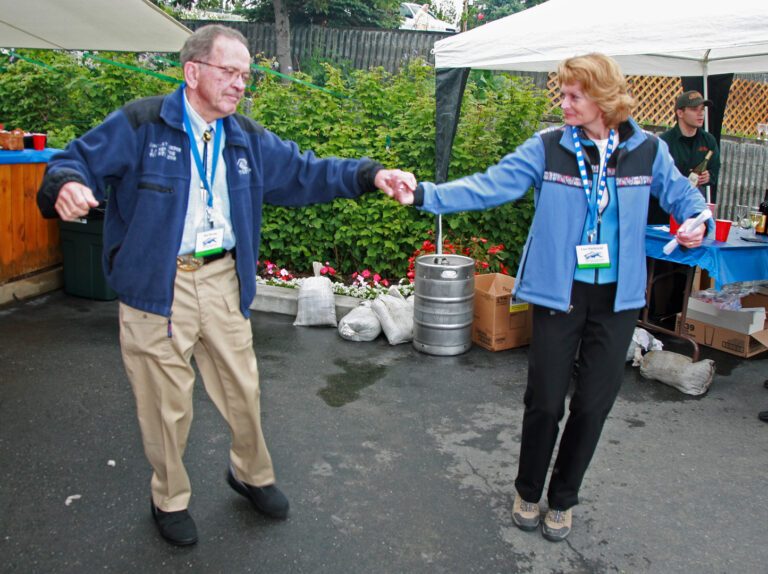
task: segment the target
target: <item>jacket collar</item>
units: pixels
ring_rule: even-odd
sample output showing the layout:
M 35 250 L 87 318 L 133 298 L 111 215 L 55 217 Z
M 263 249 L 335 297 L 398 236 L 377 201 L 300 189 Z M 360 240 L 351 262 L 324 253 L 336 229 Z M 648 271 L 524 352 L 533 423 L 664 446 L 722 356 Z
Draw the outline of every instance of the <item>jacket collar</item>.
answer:
M 647 139 L 647 135 L 631 117 L 627 121 L 623 122 L 619 125 L 619 135 L 620 147 L 624 147 L 630 152 Z M 568 126 L 562 126 L 563 132 L 560 139 L 560 145 L 575 153 L 570 130 Z
M 163 121 L 173 128 L 184 131 L 183 118 L 183 92 L 184 84 L 166 97 L 161 107 L 160 115 Z M 233 115 L 223 118 L 223 124 L 226 135 L 226 145 L 246 146 L 246 135 Z

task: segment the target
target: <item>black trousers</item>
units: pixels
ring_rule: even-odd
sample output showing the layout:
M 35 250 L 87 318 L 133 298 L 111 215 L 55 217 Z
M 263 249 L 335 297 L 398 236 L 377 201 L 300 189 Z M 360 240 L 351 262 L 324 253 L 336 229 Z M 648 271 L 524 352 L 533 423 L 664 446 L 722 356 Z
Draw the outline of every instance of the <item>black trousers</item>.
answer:
M 575 388 L 569 404 L 569 414 L 561 439 L 548 490 L 548 502 L 551 509 L 565 510 L 577 504 L 579 489 L 600 437 L 604 423 L 615 401 L 621 385 L 627 351 L 638 315 L 638 309 L 619 312 L 613 312 L 616 284 L 596 285 L 574 282 L 571 301 L 572 309 L 568 314 L 539 306 L 534 307 L 533 332 L 529 354 L 529 366 L 518 473 L 515 483 L 518 492 L 525 501 L 537 502 L 541 497 L 565 407 L 565 401 L 574 372 L 574 362 L 578 351 L 578 373 L 575 377 Z

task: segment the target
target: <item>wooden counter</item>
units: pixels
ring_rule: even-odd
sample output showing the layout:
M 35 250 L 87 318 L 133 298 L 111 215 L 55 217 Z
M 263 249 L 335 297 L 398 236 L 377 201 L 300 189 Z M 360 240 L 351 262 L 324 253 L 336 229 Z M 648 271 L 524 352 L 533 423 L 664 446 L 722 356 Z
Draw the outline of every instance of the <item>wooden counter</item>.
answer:
M 48 160 L 57 150 L 48 149 L 41 151 L 28 150 L 18 151 L 0 151 L 0 284 L 50 267 L 61 263 L 62 257 L 57 219 L 44 219 L 37 206 L 36 197 Z

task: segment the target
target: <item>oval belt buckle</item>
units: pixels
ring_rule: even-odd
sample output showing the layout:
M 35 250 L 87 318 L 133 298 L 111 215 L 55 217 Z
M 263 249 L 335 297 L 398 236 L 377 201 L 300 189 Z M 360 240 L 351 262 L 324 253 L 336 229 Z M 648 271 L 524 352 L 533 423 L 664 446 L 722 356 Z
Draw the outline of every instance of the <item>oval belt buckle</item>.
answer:
M 204 262 L 202 258 L 198 258 L 191 254 L 186 254 L 184 255 L 177 256 L 177 266 L 180 270 L 185 271 L 195 271 L 203 266 Z

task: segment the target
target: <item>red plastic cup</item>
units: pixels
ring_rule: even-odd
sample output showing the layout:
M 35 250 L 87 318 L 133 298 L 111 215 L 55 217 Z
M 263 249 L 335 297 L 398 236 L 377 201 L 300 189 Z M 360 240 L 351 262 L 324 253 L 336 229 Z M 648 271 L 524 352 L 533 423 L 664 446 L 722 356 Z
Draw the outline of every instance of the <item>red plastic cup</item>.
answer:
M 45 148 L 47 138 L 46 134 L 33 134 L 33 149 L 38 150 L 44 150 Z
M 676 221 L 672 215 L 670 215 L 669 227 L 670 233 L 675 236 L 680 226 L 680 224 Z
M 716 219 L 715 239 L 718 241 L 723 242 L 727 241 L 732 221 L 726 220 Z

